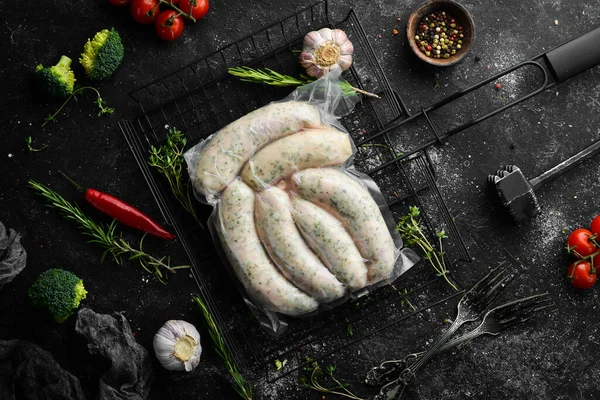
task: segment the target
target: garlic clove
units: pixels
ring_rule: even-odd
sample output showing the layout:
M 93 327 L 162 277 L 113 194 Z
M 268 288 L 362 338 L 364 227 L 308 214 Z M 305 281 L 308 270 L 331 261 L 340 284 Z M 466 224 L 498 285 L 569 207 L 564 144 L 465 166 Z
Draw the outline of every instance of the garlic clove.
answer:
M 318 31 L 316 31 L 320 34 L 324 41 L 333 41 L 332 30 L 329 28 L 323 28 Z
M 354 47 L 351 41 L 348 40 L 344 42 L 340 44 L 339 43 L 340 53 L 343 55 L 348 55 L 352 56 L 352 55 L 354 51 Z
M 323 45 L 325 41 L 321 35 L 319 31 L 312 31 L 305 35 L 303 45 L 303 51 L 313 52 L 317 48 Z
M 338 63 L 339 67 L 343 70 L 347 70 L 351 65 L 353 60 L 352 55 L 343 54 L 338 58 Z
M 170 320 L 165 323 L 154 336 L 153 345 L 155 352 L 157 358 L 163 367 L 169 370 L 187 371 L 190 372 L 199 364 L 201 353 L 200 336 L 195 327 L 185 321 L 177 320 Z
M 300 64 L 301 64 L 303 68 L 307 69 L 314 65 L 314 58 L 315 58 L 313 53 L 307 51 L 303 51 L 300 55 Z
M 339 29 L 335 29 L 331 31 L 332 40 L 339 45 L 348 41 L 348 38 L 346 34 L 343 30 Z
M 327 69 L 322 68 L 317 65 L 313 63 L 313 64 L 306 67 L 306 73 L 310 76 L 317 78 L 319 78 L 325 75 L 328 71 Z

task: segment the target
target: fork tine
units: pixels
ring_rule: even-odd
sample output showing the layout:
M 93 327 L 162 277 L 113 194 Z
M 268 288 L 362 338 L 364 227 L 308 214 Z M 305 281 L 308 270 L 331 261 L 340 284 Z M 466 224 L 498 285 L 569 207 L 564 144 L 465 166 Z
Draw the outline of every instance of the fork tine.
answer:
M 516 272 L 512 271 L 511 273 L 509 269 L 504 269 L 500 275 L 490 283 L 481 297 L 477 299 L 477 305 L 482 309 L 487 308 L 501 293 L 516 276 Z
M 491 310 L 496 312 L 498 316 L 508 315 L 516 313 L 542 303 L 547 302 L 553 302 L 549 296 L 549 292 L 538 294 L 527 297 L 509 302 L 495 308 Z
M 471 293 L 478 292 L 480 289 L 488 286 L 495 281 L 498 277 L 500 275 L 506 270 L 506 268 L 502 269 L 503 263 L 502 263 L 493 269 L 484 277 L 471 288 L 465 295 L 465 296 Z
M 557 307 L 553 305 L 546 305 L 541 307 L 537 307 L 531 312 L 529 316 L 514 317 L 508 320 L 500 321 L 500 324 L 503 330 L 506 330 L 530 321 L 550 313 L 557 310 Z
M 539 294 L 512 301 L 492 309 L 486 314 L 494 317 L 502 327 L 504 329 L 526 322 L 534 318 L 539 312 L 541 316 L 550 310 L 543 311 L 554 305 L 553 300 L 549 297 L 549 293 L 545 293 Z

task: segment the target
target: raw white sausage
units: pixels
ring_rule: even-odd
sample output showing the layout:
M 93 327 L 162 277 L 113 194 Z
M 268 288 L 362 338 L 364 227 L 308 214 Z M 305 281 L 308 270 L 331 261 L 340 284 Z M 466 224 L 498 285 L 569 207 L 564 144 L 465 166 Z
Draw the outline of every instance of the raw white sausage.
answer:
M 292 201 L 292 216 L 304 238 L 310 246 L 334 275 L 352 292 L 362 288 L 368 284 L 367 275 L 367 267 L 352 238 L 339 220 L 323 209 L 297 196 Z
M 243 181 L 255 190 L 261 190 L 266 187 L 276 184 L 283 179 L 289 178 L 294 172 L 305 169 L 310 168 L 342 165 L 352 154 L 352 148 L 349 135 L 328 127 L 312 129 L 307 129 L 272 142 L 257 152 L 244 167 L 241 174 Z
M 190 174 L 195 187 L 200 192 L 206 195 L 221 191 L 238 176 L 243 166 L 254 153 L 272 141 L 296 132 L 304 128 L 320 126 L 320 116 L 317 108 L 305 102 L 293 102 L 273 103 L 256 110 L 240 118 L 221 129 L 201 152 L 198 156 L 198 160 Z
M 356 180 L 334 168 L 322 168 L 320 169 L 308 169 L 295 173 L 292 178 L 295 190 L 301 197 L 323 207 L 341 221 L 348 230 L 362 256 L 368 260 L 368 279 L 371 284 L 386 279 L 391 275 L 396 258 L 395 245 L 378 206 L 365 188 Z
M 291 283 L 282 275 L 271 261 L 261 244 L 256 231 L 254 221 L 254 214 L 255 194 L 249 187 L 238 179 L 230 184 L 224 192 L 218 210 L 217 230 L 221 238 L 221 242 L 231 264 L 238 278 L 245 288 L 251 298 L 270 310 L 293 316 L 305 314 L 316 309 L 319 305 L 316 301 Z
M 257 232 L 271 257 L 286 277 L 297 286 L 319 302 L 327 303 L 342 297 L 345 292 L 345 288 L 310 249 L 306 244 L 296 226 L 292 217 L 290 199 L 286 192 L 276 187 L 272 187 L 256 195 L 255 215 Z

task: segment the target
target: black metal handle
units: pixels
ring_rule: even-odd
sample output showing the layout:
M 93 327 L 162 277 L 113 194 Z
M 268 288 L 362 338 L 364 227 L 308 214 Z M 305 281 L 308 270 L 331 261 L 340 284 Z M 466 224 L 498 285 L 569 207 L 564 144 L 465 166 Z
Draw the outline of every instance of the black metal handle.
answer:
M 600 139 L 594 143 L 573 156 L 535 178 L 529 181 L 534 190 L 540 187 L 547 181 L 555 178 L 590 157 L 600 152 Z
M 600 63 L 600 26 L 546 53 L 545 58 L 555 79 L 560 82 L 564 81 Z

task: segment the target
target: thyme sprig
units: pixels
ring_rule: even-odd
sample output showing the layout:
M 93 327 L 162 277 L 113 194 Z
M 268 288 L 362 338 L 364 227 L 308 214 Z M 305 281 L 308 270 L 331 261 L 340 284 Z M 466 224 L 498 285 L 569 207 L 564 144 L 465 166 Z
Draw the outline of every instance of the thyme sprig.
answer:
M 230 74 L 237 77 L 242 81 L 247 82 L 267 84 L 268 85 L 282 87 L 291 87 L 302 86 L 316 80 L 313 78 L 303 74 L 297 77 L 282 74 L 268 68 L 262 69 L 256 69 L 244 66 L 228 68 L 229 75 Z M 369 97 L 380 98 L 380 96 L 352 86 L 347 81 L 340 81 L 340 87 L 344 94 L 354 94 L 358 93 Z
M 241 398 L 248 400 L 252 400 L 252 386 L 239 371 L 226 345 L 222 335 L 204 301 L 199 297 L 193 297 L 193 301 L 199 306 L 202 312 L 213 343 L 217 353 L 224 363 L 228 373 L 232 376 L 234 383 L 234 388 Z
M 423 231 L 420 220 L 420 209 L 416 206 L 410 206 L 408 213 L 400 218 L 396 228 L 401 234 L 403 241 L 407 246 L 416 245 L 424 252 L 424 259 L 430 263 L 438 275 L 443 277 L 446 281 L 454 290 L 459 290 L 449 279 L 447 275 L 448 271 L 446 267 L 443 246 L 443 239 L 448 238 L 443 230 L 435 232 L 438 242 L 439 250 L 434 247 L 427 238 Z
M 157 258 L 147 253 L 143 249 L 143 241 L 146 235 L 144 235 L 140 241 L 138 249 L 134 247 L 120 235 L 116 234 L 117 221 L 113 220 L 108 226 L 98 224 L 84 214 L 82 210 L 76 205 L 71 203 L 55 192 L 47 187 L 30 179 L 27 185 L 47 200 L 50 207 L 57 208 L 62 216 L 69 220 L 75 221 L 79 226 L 83 234 L 91 238 L 88 242 L 97 245 L 105 250 L 100 261 L 104 261 L 107 255 L 110 255 L 117 264 L 122 265 L 125 256 L 129 260 L 136 260 L 146 271 L 155 275 L 160 282 L 165 283 L 166 276 L 162 271 L 175 272 L 175 270 L 189 268 L 190 265 L 170 266 L 170 257 L 165 257 Z
M 191 196 L 191 188 L 188 182 L 183 182 L 183 168 L 185 161 L 183 156 L 184 150 L 187 140 L 184 134 L 176 128 L 172 127 L 168 131 L 166 143 L 158 147 L 151 146 L 149 160 L 149 165 L 156 168 L 167 180 L 170 186 L 172 192 L 176 199 L 181 205 L 195 220 L 203 229 L 203 226 L 195 212 Z
M 304 375 L 300 377 L 300 383 L 306 387 L 323 393 L 334 394 L 356 400 L 365 400 L 353 393 L 348 388 L 348 384 L 343 383 L 337 379 L 334 375 L 336 369 L 335 365 L 326 366 L 324 371 L 320 366 L 317 361 L 313 361 L 309 358 L 306 359 L 310 364 L 302 369 L 308 373 L 308 375 Z M 329 388 L 322 385 L 318 380 L 320 378 L 325 376 L 336 384 Z
M 100 92 L 96 88 L 89 86 L 84 86 L 76 89 L 64 102 L 58 109 L 54 114 L 50 114 L 45 118 L 44 122 L 40 127 L 44 127 L 48 122 L 57 120 L 56 117 L 70 100 L 73 99 L 77 100 L 77 95 L 81 93 L 86 90 L 91 90 L 96 93 L 97 98 L 93 101 L 99 107 L 98 117 L 105 115 L 110 115 L 114 113 L 115 109 L 107 106 L 106 102 L 102 98 Z

